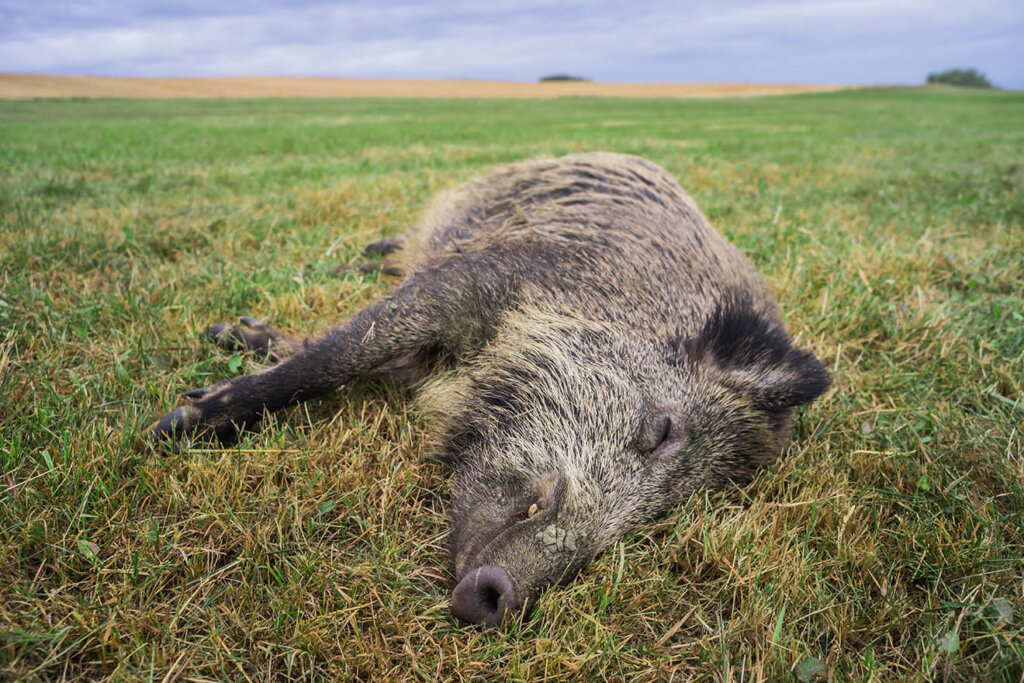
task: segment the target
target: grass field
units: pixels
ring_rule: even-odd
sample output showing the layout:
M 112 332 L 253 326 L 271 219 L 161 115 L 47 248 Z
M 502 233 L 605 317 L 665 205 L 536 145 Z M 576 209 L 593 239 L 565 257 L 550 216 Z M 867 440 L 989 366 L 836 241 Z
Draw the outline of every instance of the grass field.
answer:
M 0 104 L 0 679 L 309 680 L 950 680 L 1020 681 L 1024 673 L 1024 256 L 1024 93 L 890 89 L 738 100 L 30 100 Z M 204 326 L 247 313 L 304 333 L 335 324 L 384 292 L 388 283 L 349 270 L 364 243 L 408 226 L 432 194 L 506 161 L 598 149 L 640 154 L 672 171 L 714 223 L 754 260 L 783 304 L 790 330 L 835 371 L 835 389 L 803 413 L 789 454 L 744 490 L 702 494 L 661 522 L 620 541 L 567 587 L 547 592 L 530 620 L 498 631 L 458 627 L 448 613 L 444 468 L 424 459 L 424 424 L 401 387 L 369 382 L 279 415 L 233 450 L 202 448 L 162 456 L 147 445 L 147 426 L 175 404 L 177 392 L 256 367 L 197 339 Z

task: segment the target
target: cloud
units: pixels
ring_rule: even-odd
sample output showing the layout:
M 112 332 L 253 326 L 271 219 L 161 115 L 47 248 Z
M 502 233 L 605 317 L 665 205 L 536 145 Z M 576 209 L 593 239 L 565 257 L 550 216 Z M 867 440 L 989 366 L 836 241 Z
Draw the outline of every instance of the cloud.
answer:
M 0 68 L 8 71 L 81 74 L 191 76 L 226 75 L 320 75 L 362 77 L 457 77 L 532 80 L 550 72 L 571 72 L 606 81 L 726 81 L 858 83 L 921 82 L 927 72 L 953 66 L 976 66 L 1004 86 L 1024 88 L 1024 6 L 1016 0 L 978 0 L 973 3 L 936 3 L 923 0 L 750 0 L 738 2 L 553 2 L 546 0 L 429 3 L 401 0 L 385 4 L 363 0 L 342 3 L 304 2 L 140 3 L 109 2 L 33 3 L 0 1 Z

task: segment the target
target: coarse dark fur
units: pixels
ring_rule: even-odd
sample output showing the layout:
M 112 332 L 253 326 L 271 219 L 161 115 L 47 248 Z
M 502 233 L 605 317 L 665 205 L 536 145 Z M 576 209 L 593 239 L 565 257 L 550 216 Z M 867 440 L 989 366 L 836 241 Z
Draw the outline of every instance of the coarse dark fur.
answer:
M 748 260 L 711 227 L 679 185 L 659 167 L 637 157 L 601 153 L 525 162 L 505 167 L 440 197 L 420 224 L 403 236 L 371 245 L 366 253 L 385 255 L 382 267 L 405 278 L 393 292 L 316 341 L 302 341 L 249 318 L 238 325 L 217 324 L 206 333 L 225 345 L 256 351 L 280 362 L 260 372 L 187 393 L 194 401 L 169 413 L 153 429 L 157 440 L 202 431 L 227 439 L 268 412 L 332 391 L 357 376 L 383 372 L 399 375 L 416 385 L 420 402 L 435 418 L 437 453 L 453 464 L 452 562 L 458 580 L 452 609 L 465 620 L 493 623 L 531 603 L 544 587 L 570 577 L 621 535 L 664 513 L 700 488 L 746 483 L 758 467 L 775 460 L 788 441 L 794 406 L 812 401 L 827 389 L 831 377 L 814 355 L 794 348 L 776 306 Z

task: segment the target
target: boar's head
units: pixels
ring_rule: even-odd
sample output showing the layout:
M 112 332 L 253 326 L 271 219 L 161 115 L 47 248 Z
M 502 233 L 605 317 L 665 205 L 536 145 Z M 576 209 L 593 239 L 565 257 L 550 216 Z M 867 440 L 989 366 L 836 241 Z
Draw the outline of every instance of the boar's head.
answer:
M 788 442 L 793 407 L 816 399 L 831 384 L 828 372 L 812 354 L 795 348 L 786 332 L 770 317 L 740 300 L 720 305 L 694 333 L 665 342 L 615 327 L 537 311 L 520 312 L 510 318 L 497 338 L 465 368 L 422 388 L 425 405 L 441 416 L 440 456 L 453 463 L 451 557 L 458 583 L 452 595 L 452 612 L 462 620 L 493 625 L 526 612 L 545 587 L 570 579 L 602 550 L 639 525 L 660 516 L 701 488 L 747 483 L 759 466 L 772 462 Z

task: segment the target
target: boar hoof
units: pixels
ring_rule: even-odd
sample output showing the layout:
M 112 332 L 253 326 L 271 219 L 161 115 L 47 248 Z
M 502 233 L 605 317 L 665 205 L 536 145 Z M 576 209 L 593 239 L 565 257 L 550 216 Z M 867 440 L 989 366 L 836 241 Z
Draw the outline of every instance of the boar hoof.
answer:
M 201 336 L 228 350 L 250 352 L 262 360 L 274 362 L 290 355 L 296 350 L 293 336 L 251 317 L 243 316 L 238 324 L 234 325 L 224 322 L 212 325 L 202 332 Z
M 465 575 L 453 591 L 451 603 L 451 610 L 456 617 L 465 622 L 482 624 L 493 626 L 502 622 L 507 616 L 513 616 L 523 605 L 517 594 L 511 577 L 506 570 L 498 566 L 483 566 Z
M 173 441 L 196 426 L 194 416 L 195 410 L 190 406 L 182 406 L 168 413 L 156 423 L 151 432 L 152 441 L 159 444 Z
M 385 256 L 394 252 L 401 248 L 401 241 L 396 238 L 388 238 L 371 243 L 365 246 L 363 250 L 364 257 L 370 258 L 378 255 Z
M 218 413 L 208 402 L 198 401 L 177 408 L 168 413 L 151 428 L 151 439 L 154 444 L 161 445 L 169 444 L 187 435 L 213 439 L 225 445 L 231 445 L 237 441 L 239 425 L 243 426 L 253 423 L 254 419 L 237 418 L 233 421 Z M 212 387 L 206 387 L 188 392 L 186 396 L 194 397 L 199 396 L 198 392 L 208 392 Z M 212 399 L 216 401 L 219 394 L 215 394 Z

